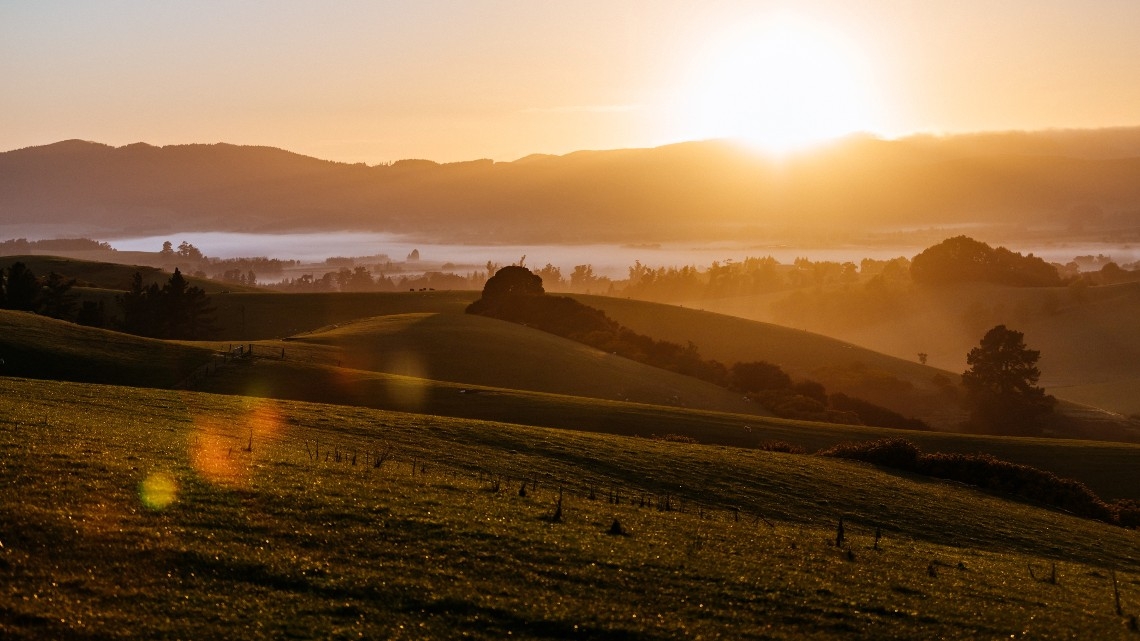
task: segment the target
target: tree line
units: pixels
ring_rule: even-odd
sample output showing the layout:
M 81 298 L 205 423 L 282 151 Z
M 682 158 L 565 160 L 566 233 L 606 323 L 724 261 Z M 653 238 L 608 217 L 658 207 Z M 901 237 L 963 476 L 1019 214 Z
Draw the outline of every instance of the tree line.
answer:
M 216 332 L 213 316 L 215 312 L 205 291 L 196 286 L 190 285 L 177 267 L 169 280 L 160 287 L 156 282 L 144 287 L 141 272 L 135 272 L 129 289 L 117 299 L 123 313 L 120 329 L 125 332 L 154 338 L 169 339 L 199 340 L 208 338 Z
M 78 293 L 72 291 L 77 280 L 65 278 L 53 271 L 47 277 L 37 277 L 24 262 L 16 262 L 6 269 L 0 268 L 0 309 L 29 312 L 86 326 L 114 329 L 141 336 L 169 339 L 198 340 L 209 338 L 215 333 L 214 310 L 204 290 L 189 283 L 177 268 L 166 283 L 160 287 L 156 282 L 144 286 L 141 272 L 134 272 L 130 288 L 115 299 L 123 314 L 120 319 L 109 319 L 102 301 L 80 301 Z

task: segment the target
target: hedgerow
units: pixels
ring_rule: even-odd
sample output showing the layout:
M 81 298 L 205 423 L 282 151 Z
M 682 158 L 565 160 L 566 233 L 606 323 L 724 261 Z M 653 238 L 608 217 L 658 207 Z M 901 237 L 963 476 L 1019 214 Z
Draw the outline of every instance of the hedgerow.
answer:
M 1081 482 L 1030 466 L 1002 460 L 988 454 L 922 453 L 916 445 L 905 439 L 881 439 L 876 441 L 843 443 L 819 452 L 821 456 L 858 460 L 882 466 L 941 479 L 951 480 L 1024 499 L 1066 511 L 1079 516 L 1128 527 L 1140 526 L 1140 504 L 1127 500 L 1107 503 Z

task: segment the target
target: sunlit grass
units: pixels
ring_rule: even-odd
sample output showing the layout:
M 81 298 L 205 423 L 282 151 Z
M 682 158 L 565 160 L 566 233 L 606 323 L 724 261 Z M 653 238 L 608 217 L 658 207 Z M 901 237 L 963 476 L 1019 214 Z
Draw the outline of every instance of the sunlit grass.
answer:
M 1007 501 L 957 485 L 885 473 L 868 466 L 827 459 L 303 403 L 0 378 L 0 483 L 9 490 L 0 501 L 0 633 L 12 637 L 122 636 L 207 638 L 241 636 L 451 638 L 465 634 L 477 637 L 799 638 L 812 635 L 863 638 L 949 638 L 958 637 L 1111 638 L 1127 635 L 1127 619 L 1115 615 L 1110 572 L 1116 571 L 1126 614 L 1140 611 L 1140 563 L 1135 532 Z M 193 454 L 207 440 L 234 475 L 217 475 Z M 178 488 L 162 510 L 147 506 L 141 487 Z M 845 521 L 845 547 L 834 546 L 838 517 Z M 551 521 L 561 487 L 564 499 L 561 523 Z M 628 536 L 607 534 L 616 518 Z

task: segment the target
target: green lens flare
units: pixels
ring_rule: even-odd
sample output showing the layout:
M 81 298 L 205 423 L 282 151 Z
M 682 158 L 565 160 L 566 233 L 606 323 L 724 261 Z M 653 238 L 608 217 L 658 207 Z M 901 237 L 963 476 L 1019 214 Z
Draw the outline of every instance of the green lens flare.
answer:
M 163 472 L 156 472 L 149 475 L 140 485 L 139 492 L 141 501 L 149 508 L 157 510 L 165 508 L 176 500 L 178 488 L 176 481 L 170 475 Z

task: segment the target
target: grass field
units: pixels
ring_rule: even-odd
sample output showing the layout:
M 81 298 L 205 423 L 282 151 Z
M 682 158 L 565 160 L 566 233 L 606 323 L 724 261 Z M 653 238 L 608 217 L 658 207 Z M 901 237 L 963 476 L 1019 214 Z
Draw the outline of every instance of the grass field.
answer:
M 1135 532 L 1006 500 L 957 485 L 893 474 L 845 461 L 334 406 L 227 396 L 3 378 L 0 382 L 0 483 L 12 490 L 0 495 L 0 634 L 8 638 L 216 637 L 295 638 L 648 638 L 1132 638 L 1128 617 L 1140 611 L 1140 562 Z M 846 525 L 843 547 L 834 545 L 840 516 Z M 1116 614 L 1113 575 L 1125 617 Z M 551 520 L 562 488 L 561 520 Z M 624 534 L 609 534 L 616 518 Z

